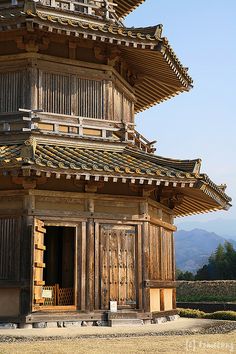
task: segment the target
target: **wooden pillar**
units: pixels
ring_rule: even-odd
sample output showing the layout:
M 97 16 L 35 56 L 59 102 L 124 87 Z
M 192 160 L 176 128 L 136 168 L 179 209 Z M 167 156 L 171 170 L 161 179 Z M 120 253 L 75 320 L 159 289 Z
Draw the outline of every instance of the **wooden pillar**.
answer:
M 144 282 L 149 279 L 150 274 L 149 259 L 149 222 L 144 222 L 143 225 L 143 232 L 142 247 L 143 263 L 142 267 L 143 279 L 142 286 L 144 287 Z M 150 312 L 150 290 L 149 288 L 143 288 L 143 308 L 145 312 Z
M 78 95 L 77 90 L 78 92 L 77 85 L 77 79 L 75 75 L 73 77 L 72 75 L 70 79 L 71 81 L 71 114 L 74 115 L 78 115 Z
M 105 90 L 105 107 L 104 111 L 105 113 L 105 117 L 103 117 L 107 120 L 114 120 L 114 104 L 113 87 L 113 82 L 111 81 L 107 81 L 105 84 L 106 89 Z M 110 73 L 110 76 L 112 76 L 112 73 Z
M 86 284 L 86 271 L 87 273 L 86 266 L 86 240 L 87 236 L 86 231 L 86 222 L 82 222 L 81 227 L 81 232 L 78 231 L 78 247 L 77 254 L 79 255 L 78 260 L 78 274 L 77 272 L 78 280 L 78 309 L 85 311 L 86 309 L 86 297 L 87 293 Z
M 34 255 L 33 238 L 33 218 L 25 216 L 22 219 L 21 229 L 19 230 L 20 236 L 20 281 L 22 285 L 20 293 L 20 315 L 24 316 L 28 314 L 32 311 L 33 303 L 33 259 Z
M 176 268 L 175 253 L 175 246 L 174 237 L 174 233 L 172 232 L 171 240 L 172 244 L 171 247 L 172 245 L 172 280 L 175 281 L 176 275 Z
M 176 309 L 176 288 L 173 289 L 172 299 L 172 303 L 173 309 Z
M 95 223 L 95 249 L 94 254 L 95 258 L 94 262 L 95 266 L 95 278 L 94 282 L 95 282 L 94 286 L 95 290 L 95 310 L 99 310 L 101 308 L 100 301 L 100 296 L 101 298 L 100 291 L 100 271 L 101 273 L 100 264 L 100 251 L 99 242 L 100 236 L 99 223 Z
M 164 262 L 163 255 L 164 257 L 163 250 L 163 227 L 160 226 L 159 229 L 159 259 L 160 265 L 159 263 L 160 269 L 160 280 L 165 280 L 164 275 Z
M 136 295 L 137 303 L 137 308 L 140 310 L 144 309 L 143 308 L 143 286 L 142 267 L 142 226 L 140 225 L 137 226 L 136 246 L 136 253 L 137 261 L 136 265 L 137 269 L 136 268 L 137 284 L 137 291 Z
M 87 288 L 86 295 L 86 310 L 92 312 L 90 311 L 94 311 L 94 282 L 95 278 L 94 273 L 94 245 L 95 247 L 94 240 L 94 220 L 92 219 L 88 219 L 87 226 L 87 253 L 87 279 L 86 290 Z
M 30 94 L 29 105 L 29 109 L 33 110 L 37 110 L 38 108 L 38 70 L 37 65 L 35 61 L 32 61 L 31 66 L 28 70 L 29 74 L 29 90 Z

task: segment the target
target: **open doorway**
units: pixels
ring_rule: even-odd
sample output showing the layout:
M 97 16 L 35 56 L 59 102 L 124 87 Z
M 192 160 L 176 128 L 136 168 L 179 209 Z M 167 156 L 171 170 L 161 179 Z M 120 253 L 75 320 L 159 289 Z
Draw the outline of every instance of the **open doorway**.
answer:
M 45 247 L 44 260 L 45 267 L 43 273 L 43 277 L 44 285 L 42 291 L 42 296 L 44 300 L 43 306 L 71 306 L 75 305 L 75 232 L 75 228 L 71 227 L 55 226 L 45 226 L 46 230 L 44 242 Z

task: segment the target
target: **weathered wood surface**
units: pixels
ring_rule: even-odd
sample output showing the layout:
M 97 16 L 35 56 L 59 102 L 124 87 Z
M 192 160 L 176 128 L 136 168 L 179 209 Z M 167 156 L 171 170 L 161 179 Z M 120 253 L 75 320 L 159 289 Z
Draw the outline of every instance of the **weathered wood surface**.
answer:
M 0 218 L 0 279 L 3 283 L 4 281 L 11 282 L 16 282 L 20 281 L 20 257 L 21 235 L 21 229 L 22 221 L 21 217 L 7 217 L 5 218 Z
M 34 222 L 33 234 L 34 254 L 34 260 L 33 265 L 34 269 L 33 280 L 33 289 L 34 305 L 40 305 L 44 304 L 44 300 L 42 296 L 43 287 L 44 283 L 43 274 L 43 270 L 46 266 L 44 262 L 44 234 L 46 233 L 46 229 L 44 227 L 44 222 L 38 219 L 35 219 Z
M 40 299 L 40 290 L 43 285 L 42 273 L 43 259 L 42 255 L 45 250 L 45 245 L 42 240 L 36 239 L 43 236 L 44 230 L 43 224 L 38 224 L 34 231 L 34 285 L 34 292 L 37 296 L 38 307 L 33 306 L 41 311 L 77 310 L 90 312 L 104 310 L 109 310 L 109 300 L 118 301 L 118 306 L 128 309 L 136 309 L 150 313 L 150 289 L 174 289 L 173 233 L 170 229 L 167 216 L 162 222 L 163 213 L 160 212 L 160 204 L 156 203 L 157 211 L 155 215 L 161 217 L 157 223 L 155 218 L 153 224 L 147 217 L 149 213 L 148 203 L 141 197 L 132 197 L 132 201 L 128 202 L 124 196 L 108 196 L 91 193 L 76 193 L 45 191 L 19 191 L 8 192 L 13 199 L 16 195 L 25 200 L 24 205 L 31 215 L 38 214 L 37 219 L 43 220 L 47 226 L 77 227 L 75 274 L 75 306 L 62 307 L 44 306 Z M 24 313 L 29 312 L 31 297 L 28 283 L 29 275 L 25 269 L 25 281 L 26 287 L 22 289 L 21 296 L 24 301 Z M 165 293 L 164 290 L 161 294 L 161 306 L 165 309 Z M 85 211 L 74 213 L 73 205 Z M 65 214 L 61 213 L 69 204 L 69 209 Z M 30 251 L 25 249 L 25 257 L 30 255 Z M 173 305 L 175 307 L 175 294 L 173 290 Z M 22 281 L 18 281 L 17 286 L 21 287 Z M 47 212 L 46 208 L 50 205 L 51 209 Z M 38 205 L 44 208 L 38 211 Z M 34 198 L 33 205 L 29 198 Z M 110 208 L 112 202 L 115 208 Z M 53 209 L 54 204 L 58 210 Z M 116 214 L 117 211 L 124 214 Z
M 56 62 L 52 63 L 49 56 L 34 54 L 31 53 L 29 62 L 22 60 L 18 62 L 18 58 L 26 58 L 28 54 L 5 57 L 4 65 L 0 69 L 0 112 L 16 112 L 20 108 L 41 110 L 48 112 L 79 117 L 99 119 L 119 122 L 134 123 L 134 104 L 135 100 L 132 89 L 124 79 L 111 67 L 107 67 L 100 64 L 95 64 L 76 61 L 68 61 L 62 58 L 60 63 Z
M 101 304 L 103 309 L 109 309 L 109 301 L 117 301 L 118 306 L 126 306 L 136 308 L 136 289 L 137 285 L 136 276 L 136 251 L 135 247 L 136 241 L 136 232 L 135 227 L 106 225 L 101 225 L 100 232 L 100 255 L 101 277 Z
M 3 72 L 2 73 L 0 69 L 0 112 L 16 112 L 20 108 L 27 108 L 27 103 L 28 97 L 30 92 L 27 84 L 28 72 L 25 70 L 11 71 L 7 72 Z

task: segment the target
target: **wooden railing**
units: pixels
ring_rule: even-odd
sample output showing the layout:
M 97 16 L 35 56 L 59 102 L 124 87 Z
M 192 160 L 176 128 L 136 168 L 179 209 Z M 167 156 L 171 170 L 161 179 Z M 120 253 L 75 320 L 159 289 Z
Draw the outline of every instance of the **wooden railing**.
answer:
M 137 147 L 144 152 L 153 153 L 157 150 L 153 147 L 156 142 L 150 142 L 143 136 L 134 129 L 134 123 L 119 123 L 111 121 L 106 121 L 97 119 L 74 116 L 69 116 L 50 113 L 39 111 L 33 111 L 22 109 L 18 112 L 12 113 L 0 113 L 0 133 L 13 132 L 29 132 L 40 131 L 52 135 L 65 135 L 73 137 L 89 137 L 95 140 L 103 139 L 104 140 L 128 143 Z
M 92 1 L 88 0 L 41 0 L 38 2 L 43 5 L 70 11 L 84 13 L 84 14 L 100 16 L 101 17 L 108 20 L 118 20 L 115 9 L 114 8 L 118 5 L 107 0 L 96 0 Z

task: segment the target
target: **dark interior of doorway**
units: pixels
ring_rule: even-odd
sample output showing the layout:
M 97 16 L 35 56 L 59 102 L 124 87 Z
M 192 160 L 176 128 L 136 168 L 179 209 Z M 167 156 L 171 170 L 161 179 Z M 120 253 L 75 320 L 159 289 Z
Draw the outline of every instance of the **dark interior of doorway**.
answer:
M 44 280 L 45 284 L 44 289 L 44 294 L 48 294 L 47 290 L 51 291 L 51 298 L 45 298 L 44 305 L 65 306 L 74 305 L 74 266 L 75 262 L 74 258 L 75 246 L 75 228 L 71 227 L 66 227 L 46 226 L 45 243 L 46 249 L 44 255 L 44 261 L 45 265 L 44 274 Z

